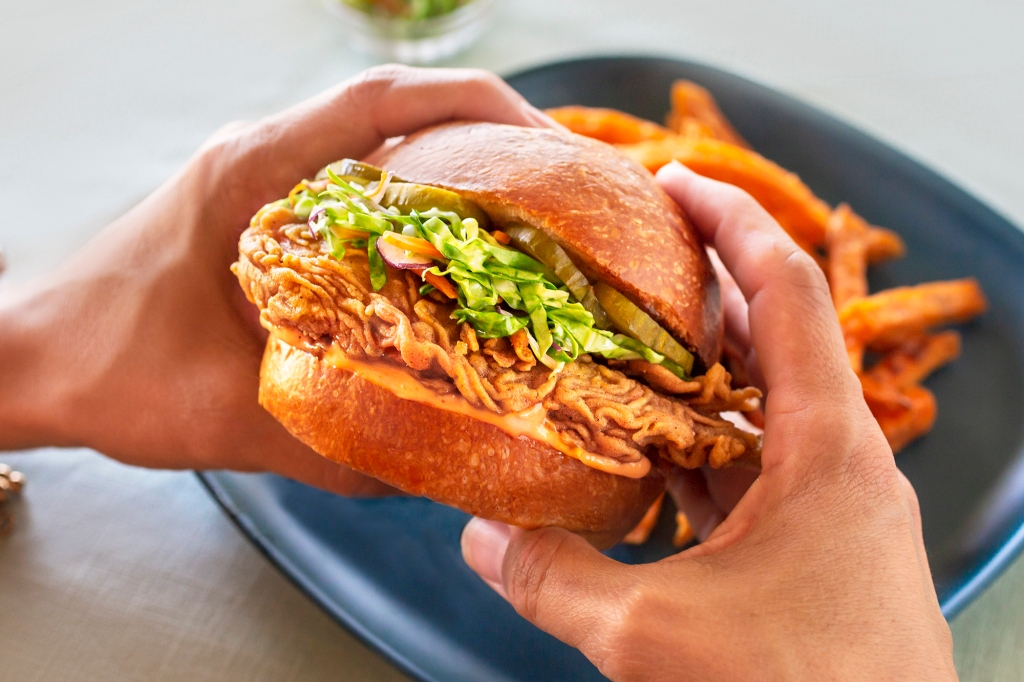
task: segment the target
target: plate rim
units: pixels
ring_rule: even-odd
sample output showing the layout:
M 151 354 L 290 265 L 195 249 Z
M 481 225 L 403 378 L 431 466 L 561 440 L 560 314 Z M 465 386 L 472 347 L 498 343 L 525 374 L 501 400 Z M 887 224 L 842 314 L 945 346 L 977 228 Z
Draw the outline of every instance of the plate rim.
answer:
M 876 137 L 857 126 L 802 99 L 723 68 L 695 60 L 665 54 L 621 53 L 571 57 L 529 65 L 501 76 L 507 81 L 573 65 L 613 62 L 658 62 L 681 65 L 715 73 L 743 83 L 772 97 L 783 99 L 817 119 L 838 127 L 844 134 L 857 137 L 900 167 L 912 172 L 929 190 L 944 193 L 951 189 L 958 208 L 971 216 L 986 215 L 985 223 L 999 222 L 998 226 L 987 224 L 985 229 L 995 228 L 1003 238 L 1024 240 L 1024 231 L 999 212 L 911 153 Z M 427 672 L 343 609 L 335 607 L 325 594 L 297 568 L 234 502 L 217 479 L 218 471 L 195 471 L 195 475 L 214 501 L 242 534 L 294 585 L 359 641 L 376 652 L 405 674 L 415 679 L 428 681 L 433 679 Z M 952 586 L 948 595 L 939 604 L 946 621 L 951 620 L 991 585 L 1024 551 L 1024 517 L 1008 531 L 1005 539 L 973 570 L 966 573 Z
M 363 625 L 361 621 L 343 609 L 335 607 L 331 600 L 290 561 L 286 555 L 277 548 L 233 502 L 230 496 L 216 478 L 217 473 L 239 473 L 243 472 L 201 471 L 193 471 L 201 484 L 232 523 L 279 572 L 318 607 L 329 615 L 361 643 L 374 651 L 409 677 L 424 682 L 432 682 L 434 678 L 382 638 Z

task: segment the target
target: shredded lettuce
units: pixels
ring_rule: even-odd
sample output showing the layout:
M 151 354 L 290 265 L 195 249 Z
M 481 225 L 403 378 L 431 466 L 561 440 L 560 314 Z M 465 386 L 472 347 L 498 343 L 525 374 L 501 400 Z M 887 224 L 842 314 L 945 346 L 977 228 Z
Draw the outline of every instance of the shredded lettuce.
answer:
M 453 312 L 453 318 L 460 322 L 468 322 L 474 329 L 479 336 L 486 338 L 493 338 L 509 336 L 522 329 L 530 322 L 530 318 L 504 315 L 499 312 L 481 311 L 460 307 Z
M 341 260 L 348 248 L 367 249 L 372 288 L 378 292 L 386 283 L 387 271 L 375 245 L 381 234 L 392 231 L 429 241 L 444 257 L 426 272 L 451 279 L 455 286 L 459 302 L 451 317 L 461 323 L 467 323 L 483 338 L 506 337 L 525 329 L 530 346 L 540 362 L 554 370 L 586 353 L 613 359 L 642 359 L 662 365 L 681 378 L 688 378 L 686 370 L 634 339 L 596 326 L 593 315 L 580 304 L 550 268 L 520 251 L 500 244 L 472 218 L 461 219 L 458 214 L 437 209 L 404 214 L 394 207 L 384 207 L 371 199 L 376 182 L 363 186 L 345 181 L 329 168 L 326 187 L 318 191 L 307 183 L 293 190 L 288 199 L 296 215 L 309 221 L 310 229 L 325 241 L 332 257 Z M 422 296 L 435 289 L 426 283 L 419 289 Z
M 383 288 L 386 282 L 386 271 L 383 260 L 376 247 L 378 236 L 374 234 L 367 242 L 369 268 L 371 285 L 374 291 L 378 291 Z

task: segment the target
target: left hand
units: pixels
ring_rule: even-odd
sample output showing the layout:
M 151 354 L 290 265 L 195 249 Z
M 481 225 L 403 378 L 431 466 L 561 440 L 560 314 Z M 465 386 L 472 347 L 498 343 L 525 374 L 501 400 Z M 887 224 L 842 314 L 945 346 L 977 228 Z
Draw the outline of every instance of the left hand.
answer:
M 152 467 L 270 471 L 343 494 L 375 494 L 388 488 L 323 458 L 289 435 L 257 402 L 259 367 L 266 335 L 228 266 L 237 258 L 237 240 L 253 214 L 265 203 L 285 196 L 294 185 L 336 159 L 364 157 L 390 138 L 447 120 L 474 119 L 528 126 L 555 125 L 495 75 L 475 70 L 429 70 L 390 66 L 374 68 L 316 97 L 257 123 L 233 123 L 215 134 L 176 176 L 99 234 L 58 271 L 0 295 L 0 450 L 53 445 L 86 445 L 130 464 Z

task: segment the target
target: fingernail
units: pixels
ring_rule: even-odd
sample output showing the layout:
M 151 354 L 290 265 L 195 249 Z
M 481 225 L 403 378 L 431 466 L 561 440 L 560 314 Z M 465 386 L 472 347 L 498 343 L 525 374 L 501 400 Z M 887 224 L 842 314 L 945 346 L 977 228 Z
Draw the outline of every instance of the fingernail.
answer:
M 688 168 L 675 159 L 672 159 L 670 162 L 664 165 L 657 171 L 656 175 L 660 175 L 663 173 L 680 172 L 688 173 L 690 172 Z
M 510 539 L 511 529 L 507 524 L 477 518 L 473 518 L 464 529 L 461 538 L 461 547 L 464 560 L 478 575 L 494 589 L 504 596 L 502 582 L 502 564 Z
M 540 127 L 545 127 L 565 132 L 569 132 L 566 127 L 559 123 L 542 111 L 536 108 L 527 102 L 522 103 L 522 109 L 525 115 L 533 121 Z

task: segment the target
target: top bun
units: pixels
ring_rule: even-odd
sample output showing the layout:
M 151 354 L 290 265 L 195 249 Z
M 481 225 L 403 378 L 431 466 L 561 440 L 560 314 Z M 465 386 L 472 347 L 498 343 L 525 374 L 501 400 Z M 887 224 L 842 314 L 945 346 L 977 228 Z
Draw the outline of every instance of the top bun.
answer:
M 705 368 L 715 363 L 720 357 L 723 329 L 719 284 L 699 235 L 674 202 L 655 184 L 652 174 L 608 144 L 573 134 L 553 130 L 474 122 L 455 122 L 429 128 L 409 136 L 383 153 L 376 162 L 406 181 L 443 187 L 472 199 L 500 223 L 523 222 L 544 230 L 560 244 L 589 278 L 605 281 L 630 298 L 696 354 Z

